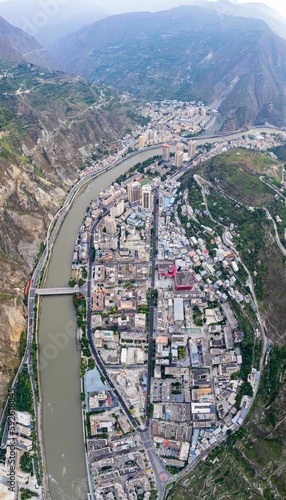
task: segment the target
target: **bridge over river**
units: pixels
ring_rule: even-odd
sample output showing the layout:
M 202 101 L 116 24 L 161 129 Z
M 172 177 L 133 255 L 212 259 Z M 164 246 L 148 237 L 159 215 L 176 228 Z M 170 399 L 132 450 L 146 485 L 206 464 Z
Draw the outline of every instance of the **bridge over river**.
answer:
M 79 288 L 80 287 L 76 286 L 72 288 L 71 287 L 53 288 L 40 288 L 36 289 L 36 294 L 42 296 L 47 296 L 66 295 L 71 295 L 79 292 Z

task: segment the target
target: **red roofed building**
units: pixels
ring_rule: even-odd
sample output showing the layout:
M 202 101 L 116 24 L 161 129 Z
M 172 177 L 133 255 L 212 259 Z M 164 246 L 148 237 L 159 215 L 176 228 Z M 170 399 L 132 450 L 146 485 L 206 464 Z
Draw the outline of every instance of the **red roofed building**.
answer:
M 172 277 L 174 277 L 177 271 L 176 268 L 174 264 L 166 263 L 160 263 L 159 266 L 158 272 L 159 276 Z
M 107 405 L 108 407 L 112 405 L 113 401 L 111 396 L 109 395 L 108 394 L 107 401 Z
M 176 272 L 174 279 L 175 283 L 175 287 L 177 291 L 182 290 L 192 290 L 194 285 L 194 280 L 193 275 L 191 272 L 187 271 L 179 271 L 181 272 Z

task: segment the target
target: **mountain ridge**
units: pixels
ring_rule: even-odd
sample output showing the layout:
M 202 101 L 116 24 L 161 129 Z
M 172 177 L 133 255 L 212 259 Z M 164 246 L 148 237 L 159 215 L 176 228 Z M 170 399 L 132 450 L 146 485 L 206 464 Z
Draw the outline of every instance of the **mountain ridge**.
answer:
M 18 63 L 24 61 L 41 66 L 51 68 L 55 68 L 56 64 L 46 50 L 32 37 L 20 29 L 7 22 L 4 18 L 0 16 L 0 60 L 10 61 Z
M 157 99 L 202 100 L 208 104 L 218 101 L 218 106 L 223 116 L 223 130 L 234 130 L 253 125 L 260 125 L 268 122 L 278 126 L 284 126 L 286 119 L 286 41 L 274 34 L 263 21 L 230 16 L 197 7 L 183 6 L 158 13 L 132 13 L 109 17 L 92 24 L 65 38 L 50 51 L 62 69 L 95 81 L 113 86 L 121 91 L 125 91 L 144 99 Z

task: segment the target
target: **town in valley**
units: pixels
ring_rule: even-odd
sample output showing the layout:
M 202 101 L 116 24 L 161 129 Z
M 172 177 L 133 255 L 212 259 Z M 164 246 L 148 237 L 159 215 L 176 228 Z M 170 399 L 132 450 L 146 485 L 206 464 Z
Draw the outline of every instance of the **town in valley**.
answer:
M 212 219 L 207 200 L 215 187 L 198 174 L 192 176 L 192 195 L 182 179 L 196 167 L 222 153 L 245 150 L 266 151 L 286 140 L 283 132 L 268 133 L 257 131 L 241 133 L 232 138 L 219 137 L 210 141 L 197 137 L 215 124 L 217 111 L 201 104 L 166 101 L 161 103 L 146 103 L 139 111 L 149 122 L 121 140 L 118 150 L 108 157 L 89 161 L 79 177 L 91 176 L 115 165 L 127 155 L 150 148 L 150 158 L 136 165 L 91 201 L 83 220 L 75 243 L 70 282 L 77 316 L 77 345 L 81 353 L 81 394 L 90 498 L 152 499 L 163 498 L 166 486 L 185 473 L 220 443 L 243 425 L 258 389 L 261 372 L 261 362 L 266 350 L 265 335 L 251 277 L 236 248 L 240 236 L 233 220 Z M 11 431 L 8 419 L 2 437 L 1 449 L 8 451 L 14 439 L 16 447 L 15 477 L 18 489 L 28 488 L 35 497 L 42 498 L 42 485 L 39 492 L 39 465 L 36 457 L 35 412 L 16 411 L 15 429 Z M 238 319 L 238 309 L 250 311 L 256 325 L 253 334 L 257 352 L 246 378 L 242 376 L 244 359 L 241 347 L 245 334 Z M 280 188 L 270 185 L 279 199 L 284 189 L 284 171 L 282 167 Z M 284 222 L 278 214 L 266 212 L 265 216 L 276 225 Z M 5 465 L 1 465 L 1 476 L 8 478 L 8 452 Z M 161 154 L 152 157 L 152 147 L 161 147 Z M 256 208 L 247 206 L 246 210 L 253 212 Z M 272 153 L 267 153 L 270 159 L 277 157 Z

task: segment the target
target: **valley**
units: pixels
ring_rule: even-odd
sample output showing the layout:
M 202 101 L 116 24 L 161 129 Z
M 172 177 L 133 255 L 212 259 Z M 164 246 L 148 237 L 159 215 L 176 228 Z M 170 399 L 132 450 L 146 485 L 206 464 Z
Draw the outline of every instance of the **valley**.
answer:
M 285 152 L 286 136 L 286 44 L 283 20 L 262 5 L 241 5 L 222 0 L 211 4 L 203 0 L 197 5 L 186 5 L 159 12 L 132 12 L 106 17 L 60 39 L 61 21 L 50 19 L 38 38 L 55 42 L 46 49 L 31 36 L 0 18 L 0 403 L 3 409 L 0 422 L 0 496 L 5 500 L 32 498 L 62 500 L 111 498 L 156 500 L 247 498 L 283 499 L 286 495 L 285 472 L 285 418 L 286 314 L 285 310 L 286 214 Z M 49 21 L 55 22 L 55 33 L 50 32 Z

